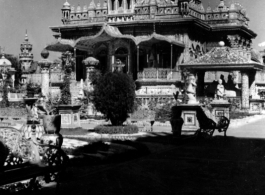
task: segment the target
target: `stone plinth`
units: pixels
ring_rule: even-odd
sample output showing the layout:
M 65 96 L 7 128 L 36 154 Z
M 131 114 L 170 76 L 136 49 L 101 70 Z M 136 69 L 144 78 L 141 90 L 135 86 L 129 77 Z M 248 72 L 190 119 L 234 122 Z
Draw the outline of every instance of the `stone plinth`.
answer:
M 197 114 L 198 110 L 201 110 L 200 104 L 185 104 L 181 105 L 172 107 L 172 116 L 171 121 L 179 119 L 183 119 L 183 120 L 183 124 L 181 124 L 182 122 L 181 122 L 182 120 L 179 120 L 180 124 L 178 124 L 183 126 L 182 127 L 181 131 L 184 132 L 189 133 L 194 132 L 199 129 L 199 123 L 197 119 Z M 171 123 L 172 125 L 172 122 Z
M 250 108 L 249 112 L 252 113 L 260 113 L 262 112 L 262 108 L 265 101 L 264 99 L 250 99 Z
M 220 117 L 224 116 L 228 118 L 228 119 L 230 118 L 229 114 L 229 110 L 230 104 L 228 101 L 224 100 L 214 100 L 210 103 L 212 107 L 212 112 L 211 112 L 212 114 L 217 120 L 221 118 Z
M 80 115 L 79 110 L 81 106 L 82 105 L 59 105 L 58 107 L 59 113 L 61 116 L 61 129 L 72 129 L 81 127 L 80 119 Z

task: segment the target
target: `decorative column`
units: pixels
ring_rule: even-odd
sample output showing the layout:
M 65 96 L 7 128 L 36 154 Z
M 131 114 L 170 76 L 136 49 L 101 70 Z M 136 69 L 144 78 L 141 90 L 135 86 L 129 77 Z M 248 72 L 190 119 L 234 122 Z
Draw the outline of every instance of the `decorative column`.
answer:
M 255 91 L 256 85 L 255 79 L 256 75 L 256 70 L 252 70 L 254 71 L 249 72 L 249 81 L 250 95 L 253 100 L 257 95 Z
M 41 88 L 42 94 L 46 97 L 48 96 L 49 92 L 49 75 L 50 67 L 52 63 L 52 62 L 47 59 L 49 57 L 49 53 L 45 48 L 41 53 L 42 58 L 43 58 L 39 63 L 39 64 L 41 67 Z
M 84 60 L 82 62 L 86 68 L 87 78 L 86 80 L 89 91 L 93 89 L 93 87 L 91 85 L 91 76 L 95 71 L 95 67 L 98 66 L 99 62 L 99 60 L 98 60 L 93 57 L 89 57 Z
M 86 79 L 87 85 L 87 90 L 91 92 L 92 91 L 94 90 L 93 86 L 91 82 L 91 75 L 94 74 L 95 74 L 95 67 L 98 66 L 99 62 L 100 61 L 92 57 L 89 57 L 82 61 L 82 62 L 86 68 L 87 76 L 87 81 Z M 93 104 L 89 101 L 88 104 L 87 109 L 88 115 L 93 116 L 91 115 L 95 115 L 95 112 Z
M 118 7 L 118 0 L 115 0 L 115 11 L 117 11 Z
M 242 78 L 242 108 L 245 109 L 249 109 L 249 76 L 248 72 L 243 72 L 243 71 L 241 72 Z

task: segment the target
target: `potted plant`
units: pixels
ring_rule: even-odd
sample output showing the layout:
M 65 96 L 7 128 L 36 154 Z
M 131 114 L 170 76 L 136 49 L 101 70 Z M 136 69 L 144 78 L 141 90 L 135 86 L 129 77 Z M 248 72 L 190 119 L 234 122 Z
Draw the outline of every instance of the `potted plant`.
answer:
M 45 101 L 44 96 L 40 97 L 37 103 L 39 114 L 39 118 L 43 119 L 43 124 L 45 135 L 42 136 L 42 141 L 47 144 L 50 144 L 55 145 L 61 147 L 63 141 L 63 137 L 60 133 L 61 127 L 61 115 L 59 115 L 57 109 L 59 98 L 60 97 L 56 96 L 55 97 L 50 94 L 48 94 L 48 96 L 46 100 Z

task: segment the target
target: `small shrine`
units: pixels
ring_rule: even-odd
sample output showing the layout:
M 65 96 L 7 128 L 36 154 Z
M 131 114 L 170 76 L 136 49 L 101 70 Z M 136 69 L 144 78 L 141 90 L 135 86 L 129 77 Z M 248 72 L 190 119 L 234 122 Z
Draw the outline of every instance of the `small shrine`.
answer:
M 241 48 L 236 48 L 225 46 L 221 41 L 219 47 L 215 47 L 205 54 L 198 58 L 182 64 L 180 66 L 181 69 L 187 69 L 191 70 L 196 73 L 197 81 L 197 96 L 203 97 L 207 96 L 206 92 L 205 79 L 206 72 L 213 71 L 235 72 L 239 72 L 241 76 L 241 80 L 240 87 L 235 87 L 240 83 L 237 83 L 239 74 L 234 75 L 236 76 L 229 75 L 226 83 L 222 74 L 219 78 L 214 79 L 219 80 L 219 84 L 214 81 L 207 86 L 209 87 L 215 84 L 214 90 L 218 90 L 216 99 L 219 99 L 225 95 L 230 97 L 234 97 L 241 96 L 242 108 L 245 109 L 250 109 L 250 99 L 256 96 L 256 91 L 255 89 L 256 85 L 255 81 L 256 75 L 258 71 L 263 70 L 264 64 L 256 62 L 251 59 L 251 54 L 250 50 L 245 49 Z M 221 90 L 218 86 L 222 88 L 222 93 Z

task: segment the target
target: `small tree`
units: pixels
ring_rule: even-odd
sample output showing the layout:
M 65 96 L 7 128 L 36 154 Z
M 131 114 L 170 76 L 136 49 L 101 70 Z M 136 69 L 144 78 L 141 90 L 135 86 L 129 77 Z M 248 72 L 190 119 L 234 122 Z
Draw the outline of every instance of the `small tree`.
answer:
M 122 125 L 124 121 L 128 118 L 128 114 L 133 112 L 134 103 L 135 99 L 135 88 L 134 81 L 126 74 L 118 72 L 109 72 L 102 77 L 98 79 L 94 87 L 92 102 L 97 110 L 104 114 L 105 117 L 115 126 Z
M 61 95 L 60 104 L 63 104 L 68 105 L 72 103 L 71 100 L 70 83 L 71 79 L 71 75 L 72 71 L 74 71 L 75 66 L 75 62 L 71 52 L 64 52 L 66 53 L 62 54 L 62 66 L 64 70 L 64 74 L 63 85 L 61 89 Z

